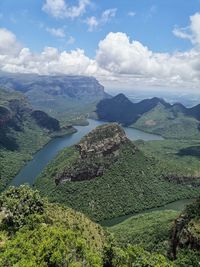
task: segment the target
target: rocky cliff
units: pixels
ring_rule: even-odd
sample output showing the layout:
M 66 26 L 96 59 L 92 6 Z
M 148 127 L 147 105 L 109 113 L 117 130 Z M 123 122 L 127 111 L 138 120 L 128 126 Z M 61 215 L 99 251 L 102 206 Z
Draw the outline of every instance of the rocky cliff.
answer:
M 14 150 L 18 149 L 18 142 L 16 139 L 17 136 L 19 138 L 27 131 L 34 128 L 33 124 L 37 126 L 38 130 L 44 131 L 44 134 L 51 133 L 56 131 L 60 131 L 60 125 L 58 120 L 51 117 L 44 112 L 38 110 L 34 111 L 28 102 L 25 96 L 17 92 L 0 89 L 0 146 L 10 150 Z
M 120 148 L 124 143 L 129 143 L 132 148 L 134 153 L 136 148 L 128 139 L 124 131 L 118 124 L 114 123 L 115 124 L 108 124 L 98 127 L 91 132 L 87 135 L 75 146 L 78 152 L 78 156 L 75 161 L 60 174 L 56 178 L 56 184 L 67 181 L 76 181 L 89 180 L 99 176 L 103 175 L 106 170 L 117 160 L 120 152 Z
M 172 230 L 172 234 L 170 244 L 169 256 L 173 259 L 176 259 L 177 254 L 180 249 L 188 249 L 200 251 L 200 197 L 199 199 L 195 201 L 195 203 L 188 206 L 185 210 L 175 221 L 174 226 Z

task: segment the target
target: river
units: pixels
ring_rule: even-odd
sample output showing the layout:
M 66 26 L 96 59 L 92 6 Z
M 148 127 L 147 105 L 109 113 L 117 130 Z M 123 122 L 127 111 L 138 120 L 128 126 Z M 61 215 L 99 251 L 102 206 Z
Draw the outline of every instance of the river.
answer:
M 19 186 L 20 185 L 26 183 L 33 185 L 36 178 L 46 166 L 57 154 L 61 150 L 66 147 L 72 146 L 73 145 L 80 141 L 81 138 L 88 133 L 93 129 L 100 125 L 104 124 L 105 122 L 94 120 L 88 119 L 89 125 L 87 126 L 76 126 L 77 132 L 71 135 L 67 135 L 63 137 L 53 139 L 33 156 L 33 159 L 27 163 L 15 177 L 12 181 L 11 185 Z M 163 140 L 162 136 L 146 133 L 136 129 L 124 127 L 127 135 L 130 140 L 135 140 L 140 139 L 145 140 Z
M 46 166 L 57 154 L 61 150 L 66 147 L 72 146 L 78 142 L 82 137 L 88 133 L 93 129 L 98 126 L 104 124 L 105 122 L 94 120 L 88 119 L 89 125 L 87 126 L 76 126 L 77 132 L 71 135 L 67 135 L 63 137 L 53 139 L 33 156 L 33 159 L 26 164 L 11 182 L 11 185 L 19 186 L 20 185 L 26 183 L 33 185 L 35 180 L 42 171 Z M 151 140 L 163 140 L 162 136 L 147 133 L 133 128 L 128 128 L 124 127 L 125 132 L 130 140 L 136 140 L 141 139 L 146 141 Z M 185 207 L 185 205 L 191 202 L 193 200 L 179 200 L 161 207 L 149 210 L 144 212 L 149 212 L 153 210 L 164 210 L 168 209 L 181 210 Z M 111 226 L 115 224 L 119 223 L 130 217 L 136 214 L 129 214 L 131 215 L 122 216 L 105 221 L 100 224 L 107 226 Z
M 196 200 L 194 199 L 184 199 L 182 200 L 178 200 L 160 207 L 153 208 L 142 212 L 136 213 L 132 213 L 128 215 L 121 216 L 110 219 L 105 220 L 99 223 L 103 226 L 110 227 L 120 223 L 131 217 L 154 211 L 159 211 L 170 210 L 181 211 L 189 204 L 190 204 Z

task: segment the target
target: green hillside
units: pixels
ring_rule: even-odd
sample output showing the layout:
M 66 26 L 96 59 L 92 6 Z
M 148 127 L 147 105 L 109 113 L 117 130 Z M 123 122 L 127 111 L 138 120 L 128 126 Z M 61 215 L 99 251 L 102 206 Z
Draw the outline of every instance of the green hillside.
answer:
M 103 157 L 93 154 L 91 156 L 80 161 L 79 147 L 83 145 L 85 150 L 84 138 L 79 145 L 67 148 L 60 152 L 56 158 L 50 163 L 37 180 L 35 185 L 42 195 L 47 196 L 53 202 L 58 202 L 67 205 L 88 215 L 95 220 L 98 221 L 134 212 L 138 212 L 149 208 L 156 207 L 175 200 L 193 197 L 200 193 L 199 188 L 180 184 L 169 181 L 165 178 L 171 173 L 167 165 L 157 159 L 150 156 L 145 156 L 143 152 L 137 149 L 128 139 L 123 143 L 119 147 L 115 154 L 119 155 L 115 158 L 109 152 L 105 152 L 107 156 Z M 96 142 L 87 142 L 89 151 L 93 147 L 107 147 L 111 144 L 116 147 L 114 139 L 110 139 L 110 143 L 105 140 L 105 144 Z M 105 126 L 100 126 L 90 134 L 90 138 L 95 137 L 94 140 L 98 140 L 97 136 L 100 130 Z M 81 182 L 79 176 L 84 178 Z M 101 170 L 101 175 L 96 174 Z M 113 150 L 110 146 L 109 151 Z M 112 165 L 108 164 L 112 161 Z M 109 128 L 109 124 L 106 128 L 105 129 Z M 93 176 L 90 176 L 92 172 Z
M 124 246 L 127 244 L 138 245 L 144 248 L 149 251 L 156 251 L 163 254 L 167 255 L 168 248 L 169 244 L 169 239 L 171 232 L 172 227 L 175 219 L 178 217 L 179 213 L 176 211 L 168 210 L 170 211 L 155 211 L 147 213 L 140 215 L 134 216 L 114 226 L 108 228 L 108 230 L 114 234 L 114 236 L 121 245 Z
M 69 134 L 74 132 L 74 128 L 70 127 L 61 128 L 58 121 L 41 111 L 33 111 L 26 98 L 20 93 L 0 89 L 0 190 L 2 190 L 17 173 L 27 160 L 31 159 L 33 154 L 42 147 L 55 136 L 60 135 Z
M 156 251 L 173 259 L 174 266 L 183 267 L 189 266 L 194 267 L 199 267 L 200 255 L 199 251 L 200 241 L 200 219 L 199 221 L 200 213 L 199 199 L 193 203 L 186 207 L 186 209 L 180 214 L 175 211 L 155 211 L 132 217 L 116 225 L 107 229 L 113 233 L 117 241 L 122 247 L 126 247 L 128 244 L 140 246 L 151 252 Z
M 22 186 L 18 188 L 11 187 L 0 196 L 0 265 L 3 267 L 44 267 L 48 266 L 79 267 L 83 266 L 90 267 L 126 267 L 124 266 L 153 267 L 158 266 L 167 267 L 174 266 L 164 256 L 154 253 L 150 253 L 137 246 L 129 246 L 125 248 L 118 246 L 109 234 L 98 225 L 89 220 L 86 216 L 71 209 L 62 207 L 58 205 L 51 204 L 46 200 L 41 198 L 37 191 L 32 190 L 26 186 Z
M 171 108 L 167 108 L 161 104 L 159 104 L 148 112 L 142 115 L 132 126 L 132 127 L 152 133 L 159 134 L 166 138 L 175 139 L 199 139 L 200 137 L 199 124 L 198 120 L 190 116 L 185 115 L 182 111 L 175 106 Z

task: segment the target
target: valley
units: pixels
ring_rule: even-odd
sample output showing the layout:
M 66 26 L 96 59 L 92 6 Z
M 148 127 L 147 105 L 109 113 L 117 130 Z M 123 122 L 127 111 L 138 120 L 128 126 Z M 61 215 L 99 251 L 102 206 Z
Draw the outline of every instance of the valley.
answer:
M 200 0 L 187 1 L 175 0 L 168 1 L 72 0 L 0 0 L 0 267 L 200 267 Z
M 177 248 L 175 254 L 171 234 L 174 222 L 187 204 L 193 203 L 200 194 L 199 135 L 199 127 L 198 106 L 191 108 L 186 108 L 180 104 L 171 105 L 159 98 L 146 99 L 138 103 L 133 103 L 122 94 L 112 97 L 105 93 L 103 88 L 94 80 L 90 79 L 85 83 L 92 82 L 89 93 L 94 90 L 94 95 L 89 99 L 83 85 L 78 88 L 73 98 L 66 100 L 64 96 L 72 91 L 63 88 L 63 79 L 68 82 L 71 77 L 66 80 L 62 77 L 62 81 L 57 93 L 50 96 L 54 99 L 51 109 L 37 101 L 35 93 L 39 92 L 38 77 L 35 76 L 29 90 L 25 89 L 32 76 L 18 76 L 6 81 L 13 87 L 1 89 L 0 108 L 1 138 L 0 142 L 1 172 L 1 191 L 9 196 L 9 201 L 17 201 L 12 199 L 16 194 L 25 199 L 30 197 L 30 202 L 36 193 L 24 184 L 28 183 L 37 192 L 48 201 L 45 212 L 36 210 L 23 222 L 22 231 L 16 227 L 17 236 L 10 237 L 10 228 L 3 231 L 4 214 L 0 211 L 0 237 L 6 245 L 0 255 L 0 262 L 5 266 L 7 257 L 12 260 L 11 267 L 16 261 L 15 254 L 8 252 L 16 249 L 16 244 L 21 244 L 17 253 L 23 266 L 24 259 L 22 253 L 24 240 L 28 234 L 32 236 L 27 244 L 27 250 L 33 263 L 32 253 L 35 253 L 33 244 L 38 242 L 37 236 L 42 240 L 49 238 L 49 244 L 60 235 L 65 245 L 75 248 L 78 241 L 88 244 L 81 248 L 86 261 L 91 261 L 92 266 L 128 266 L 132 261 L 132 254 L 135 262 L 142 257 L 142 262 L 137 262 L 141 267 L 148 257 L 151 262 L 149 266 L 155 266 L 155 262 L 160 262 L 161 266 L 170 266 L 185 267 L 187 262 L 191 262 L 194 266 L 198 260 L 198 253 L 194 250 L 192 259 L 187 253 L 191 247 Z M 67 223 L 72 231 L 71 236 L 71 242 L 67 241 L 62 216 L 73 219 Z M 47 82 L 46 77 L 42 77 L 40 82 L 44 85 L 43 93 L 48 83 L 48 95 L 52 94 L 52 81 Z M 82 240 L 76 239 L 80 234 L 76 227 L 87 233 Z M 16 218 L 21 211 L 20 219 L 24 216 L 19 204 L 16 208 Z M 94 85 L 101 89 L 101 95 L 96 96 Z M 58 102 L 57 95 L 62 95 L 63 103 Z M 58 258 L 55 256 L 47 260 L 59 262 Z M 73 110 L 69 108 L 68 100 L 75 106 Z M 34 94 L 35 103 L 31 99 L 30 92 Z M 59 106 L 60 110 L 52 110 L 53 106 Z M 21 90 L 14 88 L 19 82 Z M 52 247 L 47 250 L 57 253 Z M 92 237 L 95 242 L 90 240 L 88 232 Z M 93 245 L 97 246 L 97 251 L 93 250 Z M 198 245 L 198 232 L 195 236 Z M 4 194 L 3 204 L 7 201 Z M 84 112 L 81 105 L 75 103 L 83 103 Z M 82 225 L 77 226 L 77 219 Z M 57 247 L 62 250 L 58 242 Z M 78 260 L 72 256 L 74 262 Z M 43 224 L 47 225 L 44 231 Z M 42 261 L 46 261 L 45 255 Z M 38 99 L 42 98 L 39 93 Z M 50 217 L 50 213 L 55 214 Z M 53 211 L 56 207 L 57 212 Z

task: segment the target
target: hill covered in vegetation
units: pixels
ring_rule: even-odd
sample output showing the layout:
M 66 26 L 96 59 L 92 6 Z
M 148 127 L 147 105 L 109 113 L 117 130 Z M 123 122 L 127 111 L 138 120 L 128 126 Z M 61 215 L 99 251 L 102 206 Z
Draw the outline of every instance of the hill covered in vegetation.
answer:
M 82 266 L 91 267 L 113 267 L 134 266 L 143 267 L 141 266 L 152 267 L 157 266 L 168 267 L 173 266 L 171 262 L 163 256 L 157 253 L 150 253 L 137 246 L 119 247 L 110 235 L 98 225 L 94 223 L 84 215 L 69 208 L 64 208 L 58 205 L 49 203 L 46 199 L 42 199 L 37 191 L 32 190 L 26 186 L 22 186 L 18 188 L 11 187 L 6 191 L 0 195 L 0 265 L 3 267 L 21 266 L 20 267 L 36 266 L 41 267 L 49 266 L 68 267 Z
M 61 128 L 59 121 L 56 119 L 51 117 L 42 111 L 32 109 L 25 96 L 18 92 L 0 89 L 0 191 L 4 188 L 9 181 L 18 172 L 20 168 L 26 161 L 31 159 L 32 154 L 34 153 L 49 141 L 52 137 L 72 133 L 76 130 L 72 127 L 68 126 Z
M 159 160 L 150 156 L 146 155 L 127 139 L 123 130 L 117 124 L 112 124 L 98 127 L 81 140 L 79 144 L 63 150 L 58 155 L 47 167 L 38 178 L 35 185 L 43 195 L 48 197 L 52 202 L 58 202 L 67 205 L 88 215 L 95 220 L 100 221 L 106 219 L 144 210 L 149 208 L 156 207 L 175 200 L 197 196 L 200 193 L 199 188 L 188 184 L 177 183 L 166 179 L 171 171 L 163 161 L 161 165 Z
M 200 246 L 200 218 L 199 220 L 200 212 L 200 199 L 198 199 L 188 206 L 180 215 L 178 212 L 170 210 L 162 211 L 156 211 L 150 212 L 136 216 L 134 216 L 112 227 L 108 228 L 109 231 L 113 233 L 117 241 L 122 247 L 126 247 L 128 244 L 141 246 L 151 253 L 156 251 L 156 252 L 166 256 L 173 260 L 174 266 L 179 266 L 183 267 L 190 266 L 198 267 L 200 259 L 200 254 L 199 250 Z
M 200 105 L 191 108 L 187 108 L 181 104 L 177 103 L 172 105 L 166 102 L 162 99 L 154 97 L 150 99 L 146 99 L 136 103 L 131 102 L 125 95 L 120 94 L 112 98 L 106 99 L 101 100 L 97 105 L 96 112 L 98 118 L 105 121 L 114 122 L 118 122 L 126 126 L 130 126 L 144 131 L 161 135 L 164 137 L 172 139 L 196 139 L 200 138 L 200 121 Z

